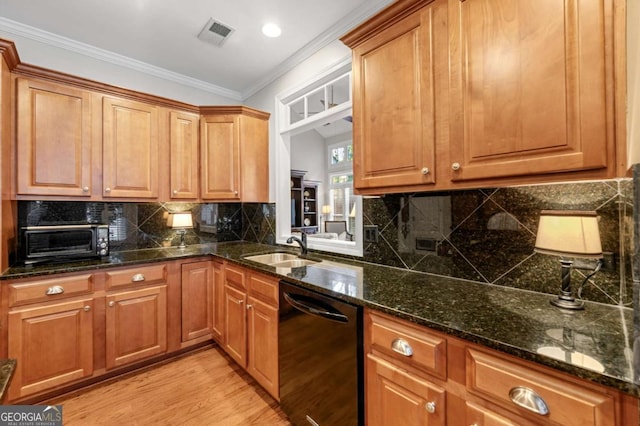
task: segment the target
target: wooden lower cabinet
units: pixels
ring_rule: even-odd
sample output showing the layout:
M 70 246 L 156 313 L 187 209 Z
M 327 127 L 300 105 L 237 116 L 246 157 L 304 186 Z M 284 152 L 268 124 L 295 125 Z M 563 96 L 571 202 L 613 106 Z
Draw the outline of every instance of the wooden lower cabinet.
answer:
M 380 425 L 446 425 L 445 390 L 416 375 L 409 374 L 401 368 L 373 355 L 369 354 L 366 361 L 366 389 L 367 393 L 366 406 L 367 425 L 371 426 Z
M 212 331 L 213 337 L 219 344 L 223 344 L 225 317 L 225 312 L 224 308 L 225 304 L 225 288 L 223 270 L 223 263 L 215 260 L 212 263 L 213 295 L 212 306 L 213 310 L 212 319 Z
M 247 337 L 248 343 L 247 370 L 270 394 L 277 398 L 279 391 L 278 358 L 278 308 L 263 302 L 253 297 L 249 297 L 247 308 Z
M 93 375 L 93 353 L 94 340 L 93 336 L 94 316 L 93 310 L 94 302 L 93 298 L 89 297 L 84 299 L 44 304 L 36 307 L 27 306 L 10 312 L 8 316 L 8 357 L 18 359 L 17 368 L 9 392 L 9 400 L 20 398 L 75 381 Z
M 204 337 L 211 337 L 214 310 L 213 307 L 213 269 L 210 261 L 199 261 L 201 262 L 186 263 L 181 266 L 181 307 L 182 311 L 181 320 L 181 337 L 183 342 Z
M 110 369 L 166 352 L 167 348 L 167 308 L 166 285 L 120 292 L 106 296 L 106 368 Z
M 241 366 L 246 367 L 247 348 L 246 327 L 246 311 L 245 307 L 246 293 L 225 284 L 225 339 L 224 347 L 227 353 Z
M 224 274 L 224 306 L 225 310 L 224 349 L 236 362 L 248 371 L 251 376 L 271 394 L 274 398 L 279 399 L 278 338 L 278 280 L 234 265 L 225 265 Z
M 638 424 L 638 399 L 603 385 L 597 384 L 459 339 L 375 311 L 365 310 L 364 350 L 365 354 L 365 400 L 367 425 L 432 425 L 436 424 L 488 426 L 520 425 L 607 426 Z M 548 409 L 548 414 L 533 412 L 542 405 L 538 404 L 528 409 L 515 404 L 510 397 L 510 390 L 522 387 L 531 392 L 531 401 L 541 397 Z

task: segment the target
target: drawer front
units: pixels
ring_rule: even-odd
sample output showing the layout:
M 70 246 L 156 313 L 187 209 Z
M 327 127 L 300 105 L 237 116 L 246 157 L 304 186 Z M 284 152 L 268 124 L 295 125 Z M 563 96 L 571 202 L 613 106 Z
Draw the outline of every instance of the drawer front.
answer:
M 521 366 L 506 359 L 469 348 L 467 352 L 467 389 L 471 392 L 531 420 L 566 425 L 613 425 L 617 422 L 614 396 L 585 387 Z M 511 393 L 516 400 L 519 391 L 523 399 L 535 401 L 535 406 L 529 409 L 521 407 L 510 398 Z M 547 408 L 548 414 L 537 413 L 532 410 L 543 410 L 539 397 Z
M 9 305 L 10 307 L 71 297 L 81 295 L 89 294 L 93 292 L 93 281 L 91 273 L 72 277 L 39 280 L 20 283 L 15 283 L 9 284 Z
M 225 282 L 228 283 L 237 288 L 246 290 L 245 275 L 243 268 L 228 264 L 225 264 L 224 273 L 225 278 Z
M 442 379 L 446 379 L 446 339 L 431 333 L 422 328 L 418 328 L 400 321 L 376 315 L 370 314 L 370 324 L 369 331 L 370 335 L 371 349 L 382 353 L 403 363 L 419 369 Z
M 277 307 L 279 301 L 278 298 L 278 281 L 269 277 L 251 273 L 249 280 L 249 294 L 270 304 Z
M 140 285 L 164 283 L 166 280 L 166 264 L 158 264 L 158 265 L 139 267 L 106 272 L 106 289 L 109 290 L 136 285 Z

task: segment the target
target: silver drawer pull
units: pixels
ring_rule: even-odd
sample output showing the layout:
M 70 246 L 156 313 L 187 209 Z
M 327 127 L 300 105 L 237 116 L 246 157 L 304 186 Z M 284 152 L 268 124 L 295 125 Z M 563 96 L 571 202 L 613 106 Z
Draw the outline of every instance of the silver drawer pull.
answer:
M 511 389 L 509 393 L 509 396 L 513 403 L 523 408 L 543 416 L 549 414 L 549 409 L 544 399 L 531 389 L 526 387 L 519 386 Z
M 145 277 L 143 274 L 139 273 L 134 275 L 133 275 L 131 279 L 132 282 L 140 282 L 145 281 Z
M 64 288 L 61 286 L 56 285 L 56 286 L 49 287 L 46 291 L 45 295 L 55 295 L 64 293 Z
M 413 355 L 413 350 L 410 344 L 405 340 L 400 338 L 397 338 L 392 341 L 391 349 L 396 352 L 404 356 L 405 356 L 409 357 Z

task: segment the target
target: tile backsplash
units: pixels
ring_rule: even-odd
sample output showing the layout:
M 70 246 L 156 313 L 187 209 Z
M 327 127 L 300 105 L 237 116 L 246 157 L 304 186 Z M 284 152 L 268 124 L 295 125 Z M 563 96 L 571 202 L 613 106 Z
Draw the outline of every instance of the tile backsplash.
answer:
M 111 251 L 117 251 L 174 246 L 179 244 L 179 236 L 166 225 L 168 213 L 191 211 L 193 216 L 194 228 L 186 231 L 185 240 L 188 245 L 209 242 L 244 240 L 271 244 L 275 243 L 275 208 L 273 204 L 209 203 L 125 203 L 37 201 L 20 201 L 18 205 L 18 226 L 75 223 L 104 223 L 109 225 Z
M 377 242 L 364 242 L 364 261 L 413 270 L 557 295 L 560 285 L 560 265 L 556 257 L 538 254 L 533 250 L 540 211 L 546 209 L 594 210 L 598 213 L 602 247 L 606 255 L 606 267 L 585 282 L 589 271 L 574 269 L 572 275 L 574 289 L 581 288 L 581 296 L 586 300 L 618 305 L 631 305 L 633 298 L 631 268 L 633 248 L 633 183 L 630 178 L 604 181 L 465 190 L 448 192 L 396 194 L 364 199 L 364 226 L 377 226 L 379 233 Z M 192 211 L 195 227 L 186 233 L 186 244 L 209 242 L 243 240 L 275 245 L 275 205 L 258 203 L 114 203 L 22 201 L 18 203 L 19 226 L 71 222 L 109 223 L 110 227 L 111 246 L 114 251 L 164 247 L 178 244 L 179 236 L 165 224 L 168 212 Z
M 572 284 L 574 289 L 581 288 L 582 299 L 617 305 L 631 305 L 633 296 L 631 270 L 633 226 L 633 183 L 630 178 L 606 181 L 479 189 L 438 193 L 397 194 L 364 199 L 364 225 L 377 225 L 379 232 L 378 242 L 365 244 L 364 260 L 402 268 L 557 295 L 560 287 L 560 265 L 557 257 L 533 253 L 540 211 L 546 209 L 573 210 L 594 210 L 598 213 L 602 247 L 606 255 L 606 267 L 585 282 L 588 270 L 573 269 Z

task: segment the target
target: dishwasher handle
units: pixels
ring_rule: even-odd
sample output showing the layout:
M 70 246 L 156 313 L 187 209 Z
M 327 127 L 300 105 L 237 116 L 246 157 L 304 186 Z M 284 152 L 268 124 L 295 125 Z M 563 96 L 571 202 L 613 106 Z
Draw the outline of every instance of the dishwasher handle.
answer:
M 319 317 L 330 320 L 343 323 L 347 323 L 349 320 L 347 316 L 337 312 L 331 312 L 325 309 L 319 308 L 308 303 L 309 302 L 305 303 L 295 298 L 294 295 L 284 292 L 283 295 L 286 301 L 292 306 L 302 312 Z

